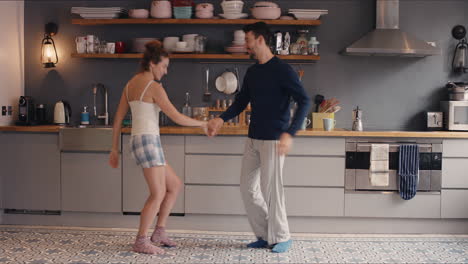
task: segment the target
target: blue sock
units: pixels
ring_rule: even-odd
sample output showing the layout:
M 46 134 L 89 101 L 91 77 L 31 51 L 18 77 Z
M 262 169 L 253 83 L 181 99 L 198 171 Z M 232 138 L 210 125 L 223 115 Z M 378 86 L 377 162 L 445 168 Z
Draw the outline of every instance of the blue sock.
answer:
M 268 242 L 262 239 L 263 238 L 258 238 L 258 240 L 254 242 L 247 244 L 247 247 L 250 248 L 264 248 L 268 246 Z
M 272 252 L 277 253 L 283 253 L 287 251 L 288 251 L 292 244 L 292 240 L 290 238 L 290 240 L 283 242 L 282 242 L 275 244 L 273 248 L 272 247 Z

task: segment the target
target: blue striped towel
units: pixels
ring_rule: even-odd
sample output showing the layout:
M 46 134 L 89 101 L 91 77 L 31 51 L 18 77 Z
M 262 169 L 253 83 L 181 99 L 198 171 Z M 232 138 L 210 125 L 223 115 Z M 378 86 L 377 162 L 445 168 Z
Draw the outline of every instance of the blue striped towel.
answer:
M 399 151 L 399 167 L 398 171 L 399 177 L 399 192 L 401 197 L 405 200 L 409 200 L 413 198 L 416 194 L 418 185 L 419 177 L 419 149 L 418 145 L 401 145 Z

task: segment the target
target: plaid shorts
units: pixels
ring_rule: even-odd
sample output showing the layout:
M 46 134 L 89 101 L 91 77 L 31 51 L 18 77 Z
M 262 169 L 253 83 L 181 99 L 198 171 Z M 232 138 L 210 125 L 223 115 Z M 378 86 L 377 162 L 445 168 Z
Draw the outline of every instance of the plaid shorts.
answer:
M 133 157 L 136 161 L 136 163 L 144 168 L 148 168 L 158 166 L 163 166 L 166 164 L 163 150 L 161 144 L 160 136 L 155 134 L 144 134 L 142 135 L 137 135 L 131 136 L 130 142 L 131 152 Z

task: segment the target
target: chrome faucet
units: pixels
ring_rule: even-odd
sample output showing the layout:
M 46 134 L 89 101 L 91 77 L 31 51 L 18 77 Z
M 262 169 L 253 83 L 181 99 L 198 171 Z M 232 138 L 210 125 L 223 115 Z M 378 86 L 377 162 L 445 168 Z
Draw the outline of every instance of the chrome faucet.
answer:
M 94 116 L 98 119 L 104 119 L 104 121 L 105 125 L 109 125 L 109 121 L 108 104 L 108 91 L 106 87 L 102 84 L 100 83 L 96 83 L 93 88 L 94 106 Z M 104 90 L 104 99 L 105 111 L 102 115 L 98 115 L 97 113 L 96 104 L 96 100 L 97 92 L 99 88 L 105 89 Z

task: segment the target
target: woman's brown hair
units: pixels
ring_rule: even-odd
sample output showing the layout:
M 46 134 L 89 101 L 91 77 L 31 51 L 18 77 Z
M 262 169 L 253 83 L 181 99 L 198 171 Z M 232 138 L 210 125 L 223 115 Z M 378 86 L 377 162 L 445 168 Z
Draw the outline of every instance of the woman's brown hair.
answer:
M 169 57 L 169 56 L 168 52 L 164 49 L 161 42 L 157 40 L 154 40 L 149 42 L 145 44 L 145 51 L 143 55 L 143 58 L 140 63 L 140 72 L 148 71 L 150 68 L 150 63 L 151 61 L 154 65 L 155 64 L 159 63 L 162 59 L 164 57 Z

